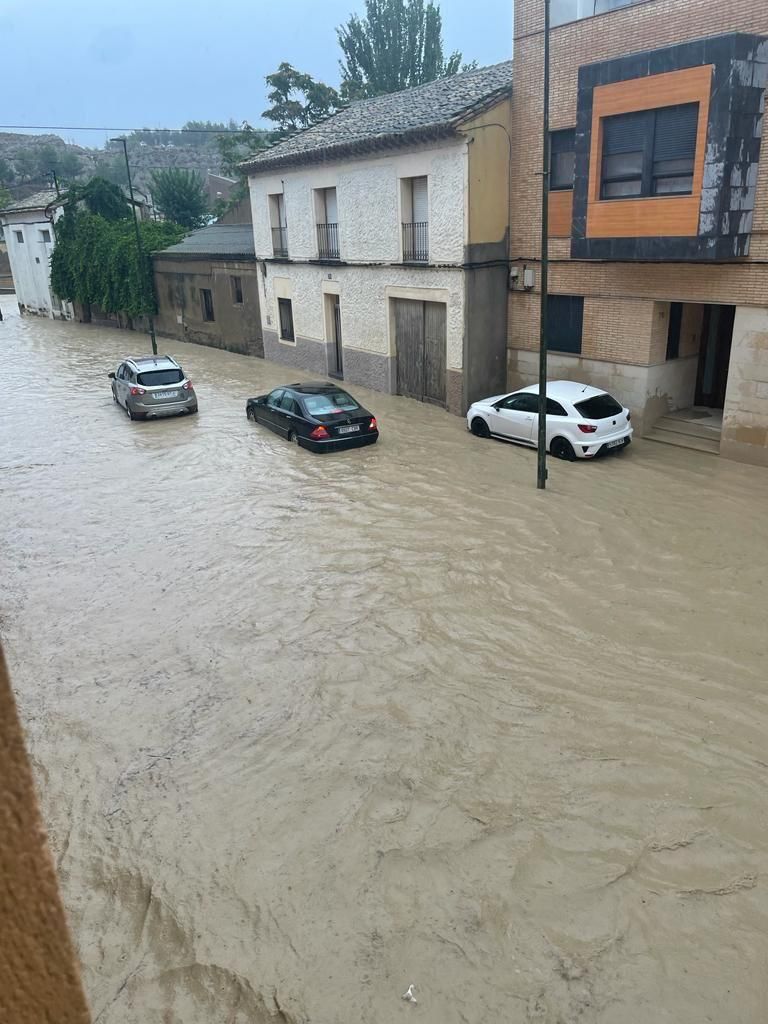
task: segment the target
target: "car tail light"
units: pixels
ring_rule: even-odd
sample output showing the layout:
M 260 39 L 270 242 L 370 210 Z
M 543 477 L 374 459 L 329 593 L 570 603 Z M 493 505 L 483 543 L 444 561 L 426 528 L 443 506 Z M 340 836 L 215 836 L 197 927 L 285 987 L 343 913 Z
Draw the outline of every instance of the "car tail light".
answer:
M 369 423 L 368 428 L 370 430 L 377 430 L 377 421 L 375 417 L 372 417 Z
M 130 390 L 130 394 L 133 396 L 139 396 L 145 394 L 145 390 L 139 387 L 133 386 Z
M 578 427 L 581 432 L 586 433 L 594 433 L 597 429 L 597 425 L 585 424 L 579 424 Z
M 322 425 L 319 425 L 311 431 L 310 436 L 312 439 L 319 440 L 325 439 L 329 437 L 329 433 L 326 427 Z
M 182 389 L 187 390 L 194 391 L 194 388 L 192 383 L 191 380 L 186 380 L 182 385 Z

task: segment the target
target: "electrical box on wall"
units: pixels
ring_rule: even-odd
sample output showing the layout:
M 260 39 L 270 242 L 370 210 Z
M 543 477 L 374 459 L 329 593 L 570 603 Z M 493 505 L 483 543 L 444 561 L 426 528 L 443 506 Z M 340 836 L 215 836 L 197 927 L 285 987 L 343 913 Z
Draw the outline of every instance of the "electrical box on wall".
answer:
M 525 267 L 523 271 L 523 287 L 528 290 L 533 289 L 535 282 L 535 277 L 534 270 L 531 268 Z

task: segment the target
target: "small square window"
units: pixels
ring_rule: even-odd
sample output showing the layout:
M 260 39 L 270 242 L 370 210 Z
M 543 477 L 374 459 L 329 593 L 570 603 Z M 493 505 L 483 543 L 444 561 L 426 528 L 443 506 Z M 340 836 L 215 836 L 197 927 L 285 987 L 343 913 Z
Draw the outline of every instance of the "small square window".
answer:
M 230 276 L 230 281 L 233 305 L 242 305 L 243 301 L 242 282 L 241 277 L 237 276 Z
M 50 244 L 51 240 L 51 235 L 49 230 L 44 229 L 40 231 L 41 241 L 46 244 Z
M 291 300 L 283 298 L 278 298 L 278 305 L 280 337 L 282 340 L 295 341 L 293 317 Z
M 24 244 L 24 237 L 22 232 L 20 231 L 15 231 L 14 234 L 15 234 L 16 242 L 20 244 Z

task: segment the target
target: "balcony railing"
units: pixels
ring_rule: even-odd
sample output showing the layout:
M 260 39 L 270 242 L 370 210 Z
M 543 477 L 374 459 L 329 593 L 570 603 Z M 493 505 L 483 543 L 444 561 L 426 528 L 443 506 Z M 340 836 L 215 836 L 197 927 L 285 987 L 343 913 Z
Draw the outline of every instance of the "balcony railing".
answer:
M 288 257 L 287 234 L 287 229 L 283 226 L 272 228 L 272 237 L 273 255 L 276 257 Z
M 428 222 L 402 223 L 403 241 L 403 260 L 407 262 L 428 262 L 429 256 L 428 233 Z
M 319 259 L 340 259 L 340 254 L 338 236 L 338 223 L 329 223 L 327 224 L 317 224 L 318 248 Z

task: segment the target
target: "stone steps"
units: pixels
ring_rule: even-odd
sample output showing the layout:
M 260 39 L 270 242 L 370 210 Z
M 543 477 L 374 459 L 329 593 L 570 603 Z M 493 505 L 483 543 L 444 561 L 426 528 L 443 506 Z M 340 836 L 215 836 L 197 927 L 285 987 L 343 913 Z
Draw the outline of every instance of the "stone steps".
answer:
M 719 434 L 714 437 L 699 435 L 677 430 L 670 430 L 657 425 L 651 431 L 643 435 L 644 439 L 707 453 L 718 455 L 720 448 Z
M 719 423 L 712 424 L 708 418 L 694 419 L 683 419 L 672 416 L 661 416 L 654 424 L 654 429 L 667 431 L 720 442 L 721 427 Z

